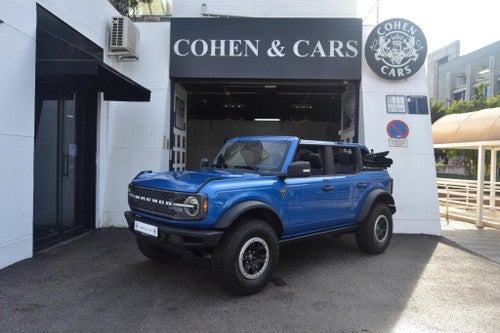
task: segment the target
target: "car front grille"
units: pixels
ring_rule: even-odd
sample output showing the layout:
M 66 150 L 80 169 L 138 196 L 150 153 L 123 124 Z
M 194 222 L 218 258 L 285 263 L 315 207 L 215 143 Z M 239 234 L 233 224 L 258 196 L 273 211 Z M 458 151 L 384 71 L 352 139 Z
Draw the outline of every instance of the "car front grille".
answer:
M 182 203 L 188 195 L 183 193 L 147 188 L 134 185 L 129 185 L 128 203 L 132 210 L 140 211 L 160 217 L 175 218 L 179 211 L 170 205 L 173 203 Z

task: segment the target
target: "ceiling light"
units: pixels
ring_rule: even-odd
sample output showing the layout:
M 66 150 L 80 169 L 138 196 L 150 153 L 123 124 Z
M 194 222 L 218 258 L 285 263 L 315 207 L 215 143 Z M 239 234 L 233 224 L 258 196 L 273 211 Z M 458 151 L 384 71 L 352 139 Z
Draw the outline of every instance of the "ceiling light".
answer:
M 277 85 L 273 85 L 272 84 L 268 85 L 264 85 L 265 88 L 268 89 L 274 89 L 278 86 Z
M 224 103 L 223 106 L 224 108 L 231 109 L 240 109 L 244 107 L 244 104 L 242 103 Z
M 490 72 L 490 69 L 486 69 L 479 71 L 478 75 L 479 74 L 480 75 L 485 74 Z
M 308 104 L 293 104 L 292 103 L 291 108 L 299 110 L 308 110 L 312 109 L 312 105 Z
M 278 118 L 255 118 L 254 121 L 261 121 L 274 122 L 278 122 L 282 120 Z

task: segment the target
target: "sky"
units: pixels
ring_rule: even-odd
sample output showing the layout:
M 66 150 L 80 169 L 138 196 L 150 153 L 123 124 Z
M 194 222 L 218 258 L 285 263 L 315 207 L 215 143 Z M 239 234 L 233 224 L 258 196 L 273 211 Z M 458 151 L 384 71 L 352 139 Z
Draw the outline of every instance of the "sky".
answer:
M 455 0 L 379 0 L 379 22 L 396 17 L 403 18 L 411 21 L 422 29 L 426 37 L 428 45 L 428 54 L 455 41 L 460 40 L 461 56 L 500 40 L 500 0 L 473 0 L 469 1 Z M 376 24 L 376 4 L 377 0 L 358 0 L 358 17 L 363 18 L 363 24 Z

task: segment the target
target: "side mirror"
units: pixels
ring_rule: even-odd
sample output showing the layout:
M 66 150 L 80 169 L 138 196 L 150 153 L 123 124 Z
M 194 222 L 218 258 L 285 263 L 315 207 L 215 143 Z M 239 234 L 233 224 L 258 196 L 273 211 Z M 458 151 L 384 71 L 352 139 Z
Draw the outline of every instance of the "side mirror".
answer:
M 310 162 L 306 161 L 296 161 L 289 164 L 287 171 L 287 176 L 290 177 L 309 177 L 311 174 L 311 166 Z

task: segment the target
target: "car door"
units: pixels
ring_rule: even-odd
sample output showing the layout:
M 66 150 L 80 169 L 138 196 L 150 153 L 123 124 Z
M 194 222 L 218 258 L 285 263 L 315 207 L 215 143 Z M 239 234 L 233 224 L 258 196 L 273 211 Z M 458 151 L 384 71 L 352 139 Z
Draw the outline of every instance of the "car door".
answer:
M 286 178 L 284 182 L 286 190 L 285 199 L 285 204 L 288 209 L 288 221 L 287 230 L 284 236 L 292 236 L 310 233 L 322 230 L 331 226 L 333 216 L 332 213 L 335 202 L 335 198 L 332 194 L 332 176 L 326 176 L 325 159 L 325 146 L 299 146 L 295 159 L 311 162 L 311 176 L 307 177 L 291 178 Z
M 356 223 L 356 212 L 361 196 L 368 185 L 366 181 L 360 175 L 358 150 L 354 147 L 344 146 L 333 146 L 333 176 L 331 180 L 332 186 L 336 188 L 332 192 L 335 202 L 333 227 L 341 227 L 354 224 Z

